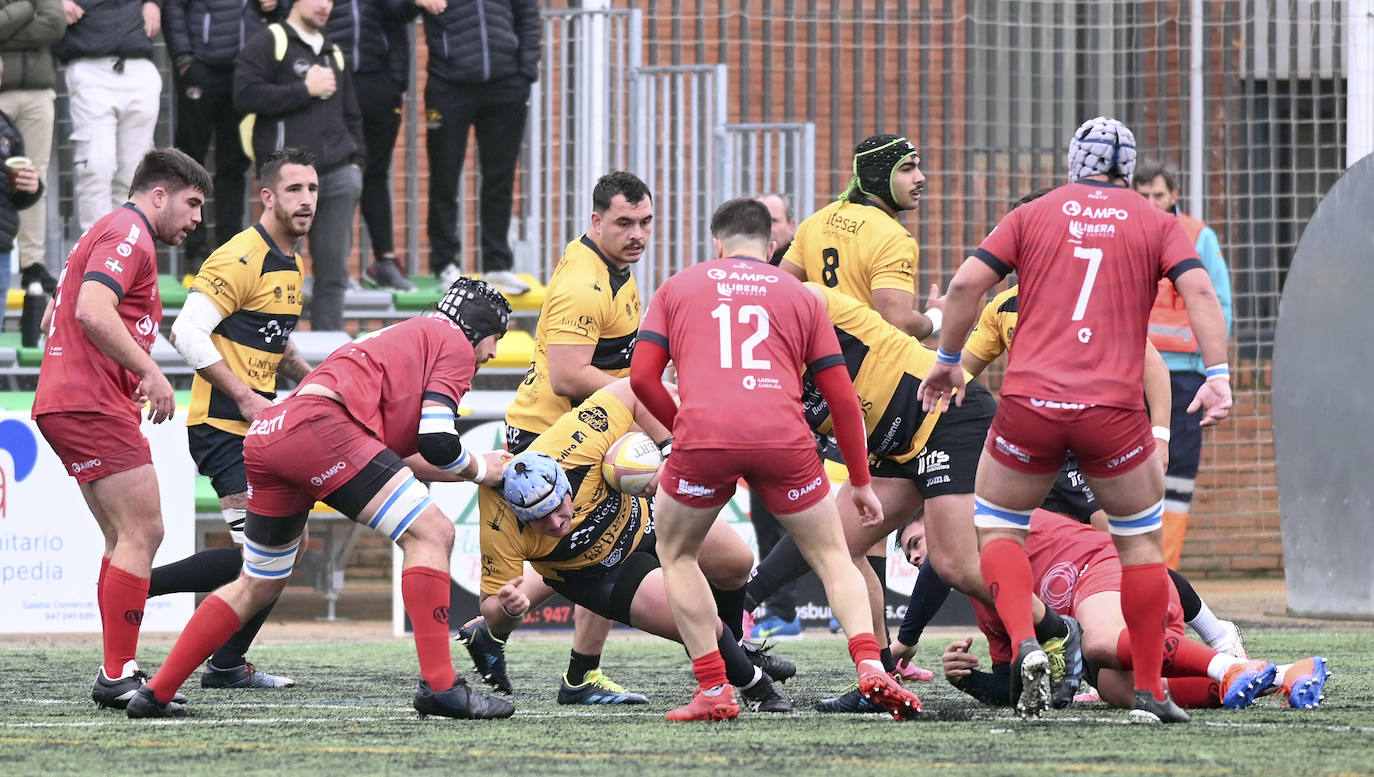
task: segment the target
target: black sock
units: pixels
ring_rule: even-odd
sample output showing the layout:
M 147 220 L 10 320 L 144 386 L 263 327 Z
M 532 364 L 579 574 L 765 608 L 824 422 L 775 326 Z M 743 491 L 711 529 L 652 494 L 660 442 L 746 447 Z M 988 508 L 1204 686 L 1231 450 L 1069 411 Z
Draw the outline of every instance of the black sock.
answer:
M 946 600 L 951 589 L 936 573 L 928 557 L 923 563 L 909 599 L 908 605 L 904 619 L 899 629 L 898 640 L 907 645 L 917 645 L 925 628 L 938 612 Z
M 1068 625 L 1054 609 L 1046 605 L 1044 618 L 1035 625 L 1035 637 L 1042 644 L 1052 639 L 1068 636 Z
M 759 564 L 753 576 L 746 586 L 748 597 L 756 603 L 766 601 L 783 586 L 801 577 L 811 570 L 791 536 L 786 536 L 780 540 Z
M 730 684 L 738 688 L 744 688 L 752 685 L 756 677 L 755 665 L 750 660 L 738 643 L 731 635 L 728 629 L 724 629 L 718 640 L 718 649 L 725 665 L 727 677 Z
M 711 590 L 716 603 L 718 616 L 725 625 L 728 633 L 732 635 L 736 641 L 744 638 L 742 627 L 745 593 L 744 587 L 731 590 L 727 590 L 711 585 Z
M 148 597 L 154 597 L 171 593 L 187 592 L 204 593 L 213 591 L 237 579 L 243 563 L 241 550 L 238 546 L 208 549 L 181 560 L 151 569 Z
M 570 651 L 570 660 L 566 677 L 569 684 L 576 686 L 584 683 L 588 672 L 599 668 L 601 654 L 585 655 L 574 651 Z
M 1202 609 L 1202 601 L 1200 597 L 1186 578 L 1173 569 L 1167 569 L 1169 574 L 1178 593 L 1183 613 L 1183 621 L 1189 622 L 1196 618 Z
M 885 672 L 891 673 L 896 670 L 896 665 L 895 660 L 892 654 L 890 646 L 881 649 L 880 656 Z
M 866 556 L 866 559 L 876 575 L 879 582 L 879 590 L 885 602 L 886 590 L 886 566 L 887 560 L 885 556 Z M 886 622 L 884 619 L 884 631 L 882 635 L 878 635 L 880 643 L 890 643 L 890 631 L 888 631 Z M 895 669 L 895 663 L 889 670 Z
M 220 669 L 231 669 L 245 664 L 247 651 L 268 618 L 278 599 L 274 598 L 257 613 L 244 622 L 239 630 L 217 651 L 209 659 L 213 666 Z

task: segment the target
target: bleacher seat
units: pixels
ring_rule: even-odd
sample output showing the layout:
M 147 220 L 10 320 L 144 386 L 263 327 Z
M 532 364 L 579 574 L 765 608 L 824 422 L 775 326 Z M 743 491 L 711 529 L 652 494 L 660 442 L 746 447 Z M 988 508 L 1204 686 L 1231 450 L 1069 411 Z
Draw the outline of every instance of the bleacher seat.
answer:
M 158 286 L 164 310 L 179 310 L 184 306 L 189 290 L 184 280 L 172 275 L 158 275 Z
M 291 336 L 291 340 L 307 362 L 313 366 L 317 365 L 339 347 L 352 341 L 348 333 L 341 331 L 296 331 Z
M 533 358 L 535 346 L 535 339 L 526 331 L 511 329 L 500 339 L 495 357 L 488 364 L 483 365 L 483 369 L 497 368 L 507 370 L 514 369 L 527 370 Z
M 416 276 L 410 280 L 416 284 L 416 290 L 411 292 L 393 292 L 395 308 L 399 311 L 421 311 L 439 299 L 444 290 L 440 288 L 438 279 L 431 275 Z M 507 297 L 516 313 L 527 312 L 537 312 L 541 309 L 547 288 L 533 276 L 528 274 L 519 274 L 521 278 L 531 286 L 531 290 L 525 294 Z

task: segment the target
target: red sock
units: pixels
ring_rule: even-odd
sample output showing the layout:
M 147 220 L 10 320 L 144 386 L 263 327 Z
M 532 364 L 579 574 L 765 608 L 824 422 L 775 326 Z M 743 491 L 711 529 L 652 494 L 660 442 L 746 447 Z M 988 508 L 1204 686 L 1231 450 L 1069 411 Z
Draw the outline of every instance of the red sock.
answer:
M 1032 611 L 1032 593 L 1033 581 L 1030 563 L 1025 548 L 1014 540 L 1002 538 L 993 540 L 985 545 L 980 552 L 980 567 L 982 575 L 993 600 L 997 614 L 1007 633 L 1014 650 L 1024 639 L 1035 639 Z
M 724 662 L 719 650 L 714 651 L 692 660 L 692 670 L 698 681 L 700 690 L 707 690 L 728 683 L 727 673 Z
M 1163 670 L 1163 675 L 1172 678 L 1206 677 L 1211 661 L 1216 655 L 1216 651 L 1204 644 L 1191 639 L 1166 634 Z
M 1201 676 L 1172 678 L 1169 681 L 1169 690 L 1172 697 L 1179 706 L 1187 708 L 1214 708 L 1222 706 L 1220 695 L 1220 684 L 1205 676 Z
M 136 655 L 140 629 L 149 588 L 149 579 L 133 575 L 115 566 L 107 566 L 100 595 L 105 674 L 111 679 L 119 677 L 126 662 L 134 659 Z
M 104 584 L 110 562 L 109 558 L 102 556 L 101 560 L 100 569 L 97 580 L 97 599 L 98 609 L 101 615 L 103 625 L 103 603 L 102 599 Z
M 217 595 L 211 594 L 197 608 L 160 668 L 147 685 L 153 688 L 157 701 L 168 703 L 190 674 L 241 628 L 241 620 L 231 606 Z
M 1123 566 L 1121 582 L 1121 608 L 1128 630 L 1132 653 L 1135 690 L 1149 690 L 1157 700 L 1164 696 L 1161 680 L 1164 640 L 1164 625 L 1166 617 L 1170 582 L 1163 563 Z
M 856 635 L 849 639 L 848 648 L 852 659 L 857 667 L 861 662 L 866 660 L 881 661 L 881 649 L 874 634 L 865 632 Z
M 450 576 L 445 572 L 429 567 L 416 566 L 405 569 L 402 573 L 401 585 L 404 607 L 411 621 L 422 676 L 436 693 L 453 688 L 457 676 L 452 661 L 449 643 Z

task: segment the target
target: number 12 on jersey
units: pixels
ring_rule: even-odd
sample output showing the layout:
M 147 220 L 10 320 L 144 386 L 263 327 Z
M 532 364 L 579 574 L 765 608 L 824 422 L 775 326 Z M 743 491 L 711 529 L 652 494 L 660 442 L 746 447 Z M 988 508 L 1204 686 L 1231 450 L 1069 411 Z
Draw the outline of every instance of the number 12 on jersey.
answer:
M 1103 256 L 1103 251 L 1099 248 L 1086 248 L 1077 245 L 1073 250 L 1074 258 L 1087 259 L 1088 265 L 1083 283 L 1071 320 L 1076 321 L 1082 320 L 1085 314 L 1087 306 Z
M 769 331 L 768 311 L 760 305 L 744 305 L 739 308 L 737 318 L 738 324 L 749 325 L 751 318 L 754 322 L 754 331 L 739 344 L 740 368 L 766 370 L 771 368 L 771 362 L 766 359 L 756 359 L 753 355 L 754 349 L 767 338 Z M 734 341 L 732 327 L 733 310 L 728 303 L 722 303 L 711 311 L 711 316 L 719 322 L 720 365 L 722 369 L 731 369 L 734 365 Z

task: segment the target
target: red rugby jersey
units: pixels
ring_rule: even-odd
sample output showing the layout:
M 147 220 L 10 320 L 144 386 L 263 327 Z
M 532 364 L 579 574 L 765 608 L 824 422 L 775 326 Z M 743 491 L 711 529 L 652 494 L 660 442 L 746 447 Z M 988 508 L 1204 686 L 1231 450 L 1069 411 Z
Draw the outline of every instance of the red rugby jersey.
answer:
M 425 399 L 435 399 L 451 405 L 456 412 L 459 403 L 470 388 L 476 368 L 475 350 L 460 328 L 445 316 L 423 315 L 385 328 L 338 349 L 307 376 L 302 385 L 317 384 L 332 390 L 341 396 L 349 414 L 402 458 L 416 454 L 421 406 Z
M 1143 349 L 1149 316 L 1161 275 L 1173 278 L 1193 267 L 1202 267 L 1195 248 L 1176 218 L 1156 208 L 1132 189 L 1095 182 L 1069 183 L 1009 213 L 973 254 L 1002 275 L 1016 271 L 1019 284 L 1019 316 L 1002 392 L 1005 396 L 1142 410 Z
M 652 298 L 638 337 L 664 347 L 677 369 L 681 402 L 673 430 L 675 449 L 814 448 L 814 439 L 805 420 L 801 402 L 801 371 L 807 365 L 815 372 L 843 361 L 838 342 L 823 304 L 790 275 L 764 262 L 739 258 L 723 258 L 686 267 L 663 284 Z
M 117 310 L 126 328 L 146 353 L 151 351 L 161 322 L 162 306 L 158 287 L 155 234 L 143 213 L 130 202 L 98 220 L 73 246 L 61 273 L 33 407 L 32 416 L 54 412 L 123 412 L 138 417 L 141 408 L 131 398 L 142 379 L 96 348 L 76 320 L 76 305 L 82 284 L 89 280 L 101 283 L 113 290 L 119 299 Z

